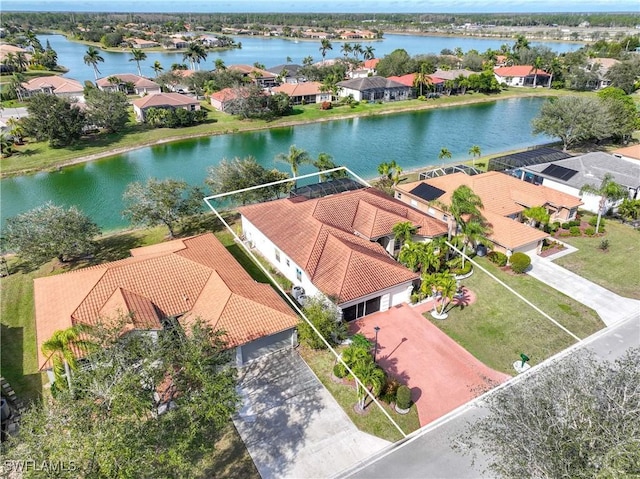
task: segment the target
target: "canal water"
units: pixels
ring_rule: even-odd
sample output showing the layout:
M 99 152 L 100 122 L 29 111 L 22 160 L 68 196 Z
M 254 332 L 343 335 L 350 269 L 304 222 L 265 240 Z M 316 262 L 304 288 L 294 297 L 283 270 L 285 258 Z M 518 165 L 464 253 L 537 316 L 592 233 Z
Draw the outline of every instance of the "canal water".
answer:
M 149 177 L 183 179 L 193 185 L 203 186 L 208 167 L 218 164 L 224 158 L 254 156 L 263 166 L 288 171 L 288 165 L 273 161 L 276 155 L 287 152 L 291 144 L 308 151 L 314 159 L 322 152 L 329 153 L 337 164 L 344 165 L 365 178 L 377 176 L 377 164 L 393 159 L 406 170 L 441 164 L 437 157 L 442 147 L 452 151 L 452 161 L 468 160 L 471 145 L 479 145 L 483 155 L 550 142 L 550 137 L 531 135 L 531 120 L 537 115 L 544 100 L 539 98 L 504 100 L 483 104 L 407 113 L 333 121 L 253 132 L 208 137 L 143 148 L 126 154 L 64 168 L 59 171 L 4 179 L 0 181 L 0 194 L 3 220 L 49 201 L 59 204 L 78 206 L 106 231 L 127 226 L 121 215 L 123 191 L 131 181 L 144 181 Z M 314 172 L 313 166 L 302 166 L 301 173 Z

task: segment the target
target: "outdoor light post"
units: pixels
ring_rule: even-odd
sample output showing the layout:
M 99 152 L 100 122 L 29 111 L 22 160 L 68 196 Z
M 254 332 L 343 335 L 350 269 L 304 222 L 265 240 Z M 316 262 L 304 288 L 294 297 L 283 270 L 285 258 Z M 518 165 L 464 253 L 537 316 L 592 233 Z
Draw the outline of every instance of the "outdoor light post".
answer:
M 374 358 L 374 364 L 376 361 L 377 352 L 378 342 L 378 332 L 379 332 L 381 328 L 377 326 L 374 327 L 375 333 L 375 338 L 374 355 L 373 360 Z

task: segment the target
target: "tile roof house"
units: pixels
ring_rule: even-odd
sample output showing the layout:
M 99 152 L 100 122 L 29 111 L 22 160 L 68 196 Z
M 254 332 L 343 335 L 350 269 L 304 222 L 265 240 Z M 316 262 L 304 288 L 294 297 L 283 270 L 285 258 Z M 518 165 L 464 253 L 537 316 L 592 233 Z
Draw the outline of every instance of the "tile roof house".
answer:
M 396 185 L 395 192 L 396 198 L 436 218 L 446 221 L 452 221 L 439 204 L 449 205 L 453 191 L 461 185 L 469 186 L 481 199 L 483 204 L 482 214 L 486 219 L 491 231 L 487 237 L 495 246 L 496 250 L 503 251 L 535 253 L 539 251 L 542 241 L 548 234 L 522 223 L 522 213 L 525 209 L 536 206 L 544 206 L 551 215 L 551 221 L 560 221 L 565 222 L 575 218 L 578 206 L 582 204 L 581 200 L 577 197 L 542 186 L 537 186 L 499 172 L 488 172 L 471 176 L 461 173 L 456 173 L 411 183 Z
M 516 66 L 509 66 L 499 67 L 494 69 L 494 76 L 499 83 L 504 83 L 510 86 L 514 86 L 521 87 L 526 86 L 533 87 L 538 86 L 547 87 L 551 86 L 552 75 L 541 69 L 537 69 L 530 65 L 518 65 Z
M 379 76 L 372 76 L 370 77 L 357 78 L 338 82 L 339 92 L 339 97 L 347 97 L 351 94 L 356 101 L 368 100 L 366 101 L 389 101 L 406 100 L 412 97 L 412 88 L 398 82 Z
M 612 81 L 608 78 L 607 74 L 610 68 L 620 63 L 620 60 L 612 58 L 589 58 L 587 69 L 592 72 L 596 74 L 598 78 L 598 84 L 595 89 L 600 89 L 605 88 L 611 85 Z
M 240 72 L 243 76 L 245 78 L 249 80 L 263 88 L 276 86 L 278 75 L 271 72 L 251 65 L 241 64 L 235 64 L 227 67 L 228 70 Z
M 584 203 L 583 208 L 594 213 L 598 212 L 601 196 L 588 193 L 580 195 L 580 189 L 588 184 L 599 188 L 606 173 L 613 175 L 614 181 L 627 189 L 629 198 L 633 199 L 640 198 L 640 162 L 629 158 L 624 158 L 620 155 L 601 152 L 592 152 L 586 154 L 548 163 L 522 167 L 523 176 L 546 187 L 580 197 Z M 604 206 L 608 209 L 615 206 L 622 200 L 615 202 L 609 202 Z
M 285 93 L 291 98 L 291 104 L 303 104 L 329 102 L 332 100 L 332 96 L 331 92 L 324 92 L 320 91 L 322 84 L 318 82 L 303 82 L 301 83 L 286 83 L 276 87 L 271 88 L 271 93 Z
M 250 95 L 249 89 L 241 87 L 237 88 L 225 88 L 217 92 L 213 93 L 210 97 L 210 103 L 216 110 L 224 112 L 231 102 L 243 96 L 246 97 Z
M 160 85 L 153 81 L 135 74 L 123 73 L 125 74 L 116 74 L 101 78 L 96 81 L 96 84 L 99 89 L 105 91 L 124 91 L 127 93 L 134 93 L 140 96 L 156 94 L 161 93 L 161 89 Z M 116 82 L 110 80 L 116 78 L 120 81 Z
M 162 330 L 167 319 L 176 319 L 182 327 L 198 317 L 215 329 L 226 331 L 228 346 L 236 348 L 237 363 L 242 363 L 274 349 L 289 346 L 298 318 L 270 285 L 255 282 L 212 233 L 167 242 L 152 246 L 133 249 L 129 258 L 62 274 L 34 279 L 35 297 L 36 334 L 39 368 L 45 369 L 51 366 L 40 347 L 56 332 L 78 324 L 92 325 L 130 315 L 131 321 L 126 330 L 151 331 Z
M 267 71 L 272 73 L 280 77 L 284 83 L 298 83 L 306 81 L 306 78 L 302 75 L 301 70 L 304 68 L 300 65 L 296 64 L 282 64 L 267 69 Z
M 157 42 L 138 38 L 133 38 L 128 40 L 134 48 L 142 49 L 158 47 L 161 45 Z
M 135 100 L 132 103 L 136 117 L 139 122 L 145 121 L 145 112 L 150 108 L 155 108 L 176 109 L 180 108 L 192 111 L 196 111 L 201 109 L 200 102 L 196 99 L 186 95 L 178 93 L 158 93 L 160 94 L 148 95 Z
M 44 77 L 38 77 L 21 84 L 21 97 L 27 98 L 38 93 L 51 94 L 60 97 L 81 102 L 84 102 L 84 86 L 79 82 L 72 79 L 59 76 L 48 76 Z
M 427 86 L 423 86 L 423 95 L 427 96 L 425 95 L 430 91 L 428 90 L 438 93 L 443 92 L 445 80 L 439 78 L 432 75 L 427 75 L 427 82 L 430 89 L 427 89 Z M 413 73 L 400 76 L 392 76 L 387 78 L 405 85 L 416 89 L 418 94 L 420 93 L 420 87 L 414 87 L 416 74 Z
M 344 319 L 349 321 L 380 310 L 384 310 L 409 300 L 413 283 L 420 276 L 395 261 L 391 255 L 399 248 L 392 231 L 394 224 L 410 221 L 417 227 L 416 239 L 423 240 L 447 234 L 446 224 L 421 213 L 374 189 L 366 188 L 313 199 L 302 197 L 289 198 L 240 207 L 244 237 L 250 246 L 257 249 L 265 258 L 296 286 L 301 286 L 307 295 L 312 296 L 320 292 L 335 301 L 342 311 Z

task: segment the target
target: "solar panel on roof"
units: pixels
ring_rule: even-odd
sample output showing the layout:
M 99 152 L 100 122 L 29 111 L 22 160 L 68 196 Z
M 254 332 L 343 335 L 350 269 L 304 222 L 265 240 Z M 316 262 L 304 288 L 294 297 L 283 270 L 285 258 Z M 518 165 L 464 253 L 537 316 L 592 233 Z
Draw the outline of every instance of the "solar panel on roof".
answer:
M 298 197 L 305 197 L 309 199 L 319 198 L 333 194 L 356 190 L 365 187 L 360 183 L 348 178 L 342 178 L 333 180 L 306 185 L 291 190 L 290 195 L 291 198 Z
M 554 164 L 551 164 L 544 169 L 541 174 L 553 177 L 558 179 L 562 181 L 567 181 L 574 176 L 578 171 Z
M 426 183 L 421 183 L 409 192 L 410 193 L 426 201 L 431 201 L 438 198 L 443 195 L 445 191 L 430 185 Z

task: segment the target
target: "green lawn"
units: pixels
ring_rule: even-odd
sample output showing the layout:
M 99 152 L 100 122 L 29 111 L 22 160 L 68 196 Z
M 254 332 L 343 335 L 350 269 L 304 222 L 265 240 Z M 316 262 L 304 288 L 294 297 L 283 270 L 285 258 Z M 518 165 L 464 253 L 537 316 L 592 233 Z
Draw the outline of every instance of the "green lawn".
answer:
M 559 239 L 577 248 L 579 250 L 554 261 L 559 265 L 624 297 L 640 299 L 640 250 L 638 246 L 640 242 L 640 231 L 634 229 L 617 221 L 607 219 L 605 225 L 605 235 L 596 237 L 564 237 Z M 603 251 L 598 247 L 603 239 L 608 239 L 609 247 L 607 251 Z M 589 216 L 586 215 L 582 217 L 588 220 Z
M 300 353 L 304 359 L 327 389 L 333 396 L 354 423 L 360 430 L 392 442 L 400 440 L 402 436 L 375 404 L 368 404 L 366 408 L 367 412 L 363 414 L 356 413 L 354 407 L 358 401 L 354 386 L 335 383 L 331 378 L 332 369 L 335 363 L 335 357 L 330 351 L 315 351 L 301 346 Z M 412 407 L 410 413 L 403 415 L 396 413 L 392 408 L 381 403 L 406 434 L 415 431 L 420 427 L 417 409 Z
M 215 111 L 204 101 L 201 106 L 209 111 L 207 122 L 195 126 L 175 129 L 159 128 L 154 129 L 132 122 L 124 132 L 86 137 L 75 144 L 64 148 L 51 148 L 47 142 L 29 142 L 21 146 L 16 146 L 17 153 L 7 158 L 2 159 L 2 177 L 51 169 L 71 163 L 79 159 L 90 158 L 96 155 L 107 156 L 114 155 L 132 148 L 137 148 L 155 144 L 161 142 L 176 141 L 180 139 L 280 127 L 319 121 L 362 116 L 385 114 L 483 102 L 515 97 L 561 95 L 562 92 L 539 89 L 510 89 L 495 95 L 469 94 L 463 97 L 454 96 L 425 101 L 413 100 L 385 103 L 361 103 L 356 106 L 337 106 L 330 110 L 321 110 L 319 105 L 313 104 L 294 107 L 293 114 L 273 121 L 255 120 L 241 120 L 227 114 Z
M 467 307 L 452 309 L 447 320 L 434 320 L 428 312 L 425 316 L 482 362 L 494 369 L 510 374 L 514 373 L 512 365 L 523 352 L 531 358 L 531 364 L 535 365 L 575 343 L 574 339 L 476 267 L 473 275 L 461 283 L 477 294 L 477 302 Z M 476 258 L 479 264 L 488 270 L 580 338 L 585 338 L 605 326 L 594 311 L 527 275 L 515 275 L 501 270 L 485 258 Z

